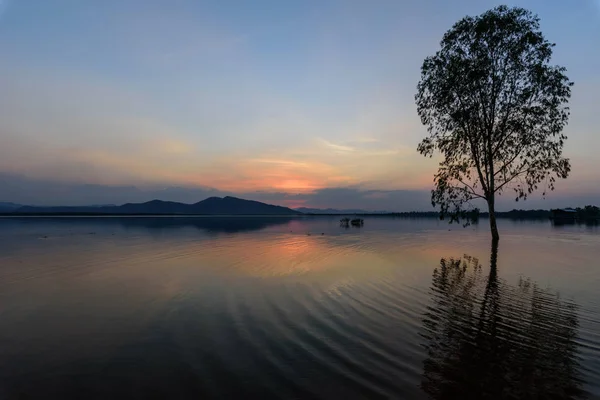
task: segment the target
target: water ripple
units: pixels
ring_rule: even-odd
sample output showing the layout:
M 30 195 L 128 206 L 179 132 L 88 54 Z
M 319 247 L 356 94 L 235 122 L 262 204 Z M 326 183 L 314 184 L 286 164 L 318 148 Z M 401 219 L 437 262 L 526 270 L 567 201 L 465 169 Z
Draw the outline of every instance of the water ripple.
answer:
M 595 287 L 599 274 L 596 268 L 598 237 L 571 232 L 565 236 L 516 231 L 506 235 L 506 248 L 496 269 L 478 260 L 490 260 L 489 242 L 475 231 L 452 232 L 434 225 L 404 227 L 384 219 L 368 222 L 362 230 L 343 230 L 329 220 L 300 220 L 242 233 L 219 229 L 218 224 L 169 222 L 168 230 L 158 222 L 81 222 L 69 233 L 69 221 L 52 231 L 52 223 L 41 227 L 31 222 L 12 244 L 0 243 L 0 323 L 0 388 L 14 397 L 94 398 L 149 397 L 354 399 L 359 398 L 574 398 L 599 395 L 600 367 L 600 303 Z M 478 257 L 447 258 L 460 250 L 459 255 L 471 250 Z M 579 250 L 574 257 L 561 250 L 575 247 Z M 0 236 L 8 241 L 11 235 L 0 230 Z M 536 257 L 536 264 L 522 257 Z

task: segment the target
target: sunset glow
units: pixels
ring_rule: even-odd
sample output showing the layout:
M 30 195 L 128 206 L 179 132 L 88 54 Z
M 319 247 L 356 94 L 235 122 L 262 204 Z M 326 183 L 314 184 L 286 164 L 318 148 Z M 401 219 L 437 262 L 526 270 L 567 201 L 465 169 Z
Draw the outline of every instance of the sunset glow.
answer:
M 50 204 L 95 202 L 83 184 L 110 186 L 116 203 L 130 199 L 118 187 L 159 190 L 172 187 L 187 189 L 186 202 L 207 194 L 232 195 L 290 205 L 338 207 L 338 203 L 379 209 L 430 208 L 429 201 L 400 201 L 404 198 L 427 199 L 439 159 L 426 159 L 415 150 L 426 131 L 415 112 L 414 95 L 423 59 L 437 50 L 440 36 L 459 18 L 494 6 L 495 2 L 462 2 L 451 7 L 441 1 L 439 17 L 427 25 L 416 21 L 430 21 L 431 4 L 383 0 L 376 8 L 367 3 L 336 0 L 295 7 L 285 3 L 270 4 L 265 15 L 254 13 L 254 6 L 241 1 L 236 8 L 185 0 L 174 5 L 133 0 L 126 2 L 73 2 L 59 0 L 30 7 L 19 1 L 0 2 L 0 90 L 0 178 L 13 189 L 0 196 L 0 201 L 39 203 L 43 186 L 58 183 L 64 186 L 44 199 Z M 573 167 L 568 181 L 560 181 L 550 199 L 560 205 L 575 196 L 589 203 L 600 196 L 599 160 L 600 136 L 595 134 L 600 121 L 595 105 L 600 104 L 600 85 L 598 77 L 600 31 L 596 1 L 576 3 L 537 0 L 523 5 L 539 13 L 548 40 L 556 43 L 555 63 L 567 66 L 569 77 L 575 82 L 565 152 Z M 546 207 L 541 196 L 533 197 L 530 207 Z M 511 205 L 510 195 L 500 203 Z M 566 29 L 567 21 L 579 21 Z

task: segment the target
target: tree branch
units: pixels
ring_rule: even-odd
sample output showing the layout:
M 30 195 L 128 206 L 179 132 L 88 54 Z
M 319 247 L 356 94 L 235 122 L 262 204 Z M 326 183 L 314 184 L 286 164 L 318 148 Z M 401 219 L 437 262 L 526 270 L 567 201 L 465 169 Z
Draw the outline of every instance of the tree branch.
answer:
M 511 182 L 517 177 L 519 176 L 525 172 L 529 172 L 532 170 L 529 168 L 522 170 L 513 174 L 509 179 L 505 179 L 505 181 L 499 186 L 495 189 L 495 192 L 497 192 L 501 190 L 504 186 Z
M 480 198 L 484 199 L 486 198 L 482 195 L 476 192 L 472 186 L 468 184 L 458 177 L 456 178 L 454 178 L 470 190 L 472 195 L 476 198 Z

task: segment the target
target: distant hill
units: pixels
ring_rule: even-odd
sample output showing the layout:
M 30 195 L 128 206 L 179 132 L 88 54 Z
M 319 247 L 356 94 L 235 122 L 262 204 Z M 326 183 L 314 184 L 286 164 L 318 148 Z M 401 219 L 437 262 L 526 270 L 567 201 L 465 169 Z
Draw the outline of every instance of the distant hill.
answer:
M 324 209 L 311 208 L 301 207 L 294 210 L 307 214 L 385 214 L 390 212 L 384 211 L 368 211 L 360 209 L 334 209 L 330 208 Z
M 216 215 L 292 215 L 301 213 L 285 207 L 267 204 L 256 201 L 241 199 L 227 196 L 222 198 L 218 197 L 210 197 L 194 204 L 188 204 L 155 200 L 140 204 L 130 203 L 117 207 L 119 213 L 136 214 L 193 214 Z
M 11 211 L 20 214 L 148 214 L 161 215 L 181 214 L 188 215 L 192 214 L 203 215 L 298 215 L 303 213 L 285 207 L 267 204 L 256 201 L 248 200 L 228 196 L 223 198 L 217 197 L 211 197 L 196 203 L 192 204 L 155 200 L 143 203 L 129 203 L 119 206 L 96 206 L 74 207 L 65 206 L 57 207 L 24 206 Z
M 0 202 L 0 212 L 11 212 L 21 207 L 22 207 L 22 205 L 9 202 Z

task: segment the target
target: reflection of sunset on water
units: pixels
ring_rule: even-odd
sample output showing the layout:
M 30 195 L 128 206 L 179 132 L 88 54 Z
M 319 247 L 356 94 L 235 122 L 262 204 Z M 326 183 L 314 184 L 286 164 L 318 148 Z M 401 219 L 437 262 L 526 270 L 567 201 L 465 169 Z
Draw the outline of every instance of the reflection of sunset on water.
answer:
M 490 245 L 487 228 L 448 226 L 438 221 L 366 217 L 364 228 L 340 228 L 338 217 L 301 217 L 289 218 L 103 218 L 9 219 L 0 225 L 0 281 L 2 329 L 0 333 L 0 369 L 16 382 L 20 373 L 14 366 L 20 363 L 24 376 L 44 380 L 45 373 L 67 377 L 77 375 L 87 361 L 98 366 L 88 376 L 97 376 L 99 385 L 106 385 L 109 376 L 139 374 L 174 372 L 165 382 L 179 381 L 179 371 L 191 371 L 194 381 L 213 375 L 199 373 L 210 359 L 234 369 L 241 365 L 244 373 L 254 373 L 257 360 L 270 366 L 292 365 L 291 375 L 336 382 L 327 369 L 351 361 L 362 376 L 377 371 L 401 388 L 418 390 L 422 377 L 421 362 L 427 358 L 421 337 L 423 317 L 431 308 L 432 271 L 441 261 L 470 254 L 483 264 L 482 277 L 489 276 Z M 508 287 L 517 287 L 524 274 L 541 285 L 556 288 L 564 299 L 575 298 L 584 311 L 578 332 L 584 340 L 595 344 L 597 291 L 595 283 L 598 236 L 572 228 L 554 230 L 546 224 L 506 224 L 498 258 L 499 275 Z M 598 359 L 594 350 L 583 349 L 582 359 Z M 588 383 L 599 381 L 592 369 L 583 376 Z M 512 301 L 513 294 L 501 291 L 504 298 Z M 448 320 L 455 323 L 452 303 Z M 234 372 L 226 380 L 235 381 Z
M 344 246 L 340 241 L 318 233 L 310 234 L 291 234 L 268 238 L 269 240 L 253 237 L 244 238 L 244 242 L 238 243 L 234 241 L 229 243 L 226 250 L 227 256 L 225 260 L 220 255 L 220 261 L 230 272 L 243 273 L 249 276 L 259 277 L 263 278 L 290 275 L 298 275 L 310 273 L 321 272 L 338 268 L 353 269 L 361 266 L 368 262 L 373 265 L 384 261 L 374 253 L 365 253 L 349 245 Z

